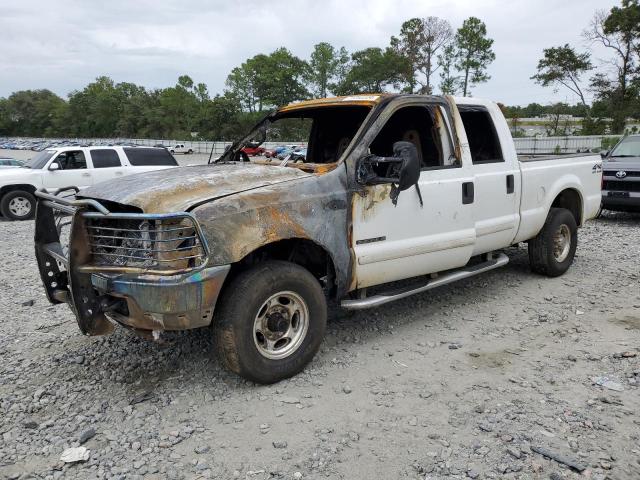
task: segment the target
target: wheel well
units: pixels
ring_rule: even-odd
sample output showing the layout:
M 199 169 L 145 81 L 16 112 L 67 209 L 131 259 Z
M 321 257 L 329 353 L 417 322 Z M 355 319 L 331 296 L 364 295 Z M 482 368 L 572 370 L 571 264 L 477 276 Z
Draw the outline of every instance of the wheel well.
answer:
M 33 185 L 27 184 L 19 184 L 15 185 L 11 185 L 0 187 L 0 199 L 9 192 L 19 190 L 28 192 L 34 195 L 36 189 Z
M 565 189 L 557 195 L 552 204 L 551 207 L 568 209 L 573 215 L 577 225 L 581 225 L 582 221 L 582 200 L 578 191 L 574 189 Z
M 311 240 L 299 238 L 294 238 L 279 241 L 262 246 L 232 265 L 228 278 L 263 261 L 271 259 L 288 261 L 304 267 L 312 273 L 320 282 L 325 291 L 333 298 L 336 293 L 336 281 L 335 268 L 330 254 L 322 247 Z

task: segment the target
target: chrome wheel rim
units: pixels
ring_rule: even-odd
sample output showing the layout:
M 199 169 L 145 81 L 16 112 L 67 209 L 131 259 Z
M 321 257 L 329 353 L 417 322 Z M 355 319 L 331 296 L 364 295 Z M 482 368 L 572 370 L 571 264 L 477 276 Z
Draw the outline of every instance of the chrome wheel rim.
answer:
M 562 224 L 555 233 L 553 237 L 553 255 L 557 262 L 563 262 L 568 256 L 570 250 L 571 244 L 571 235 L 568 225 Z
M 24 217 L 29 215 L 31 211 L 32 207 L 30 200 L 27 197 L 18 196 L 11 199 L 8 206 L 9 211 L 16 217 Z
M 276 360 L 283 359 L 290 356 L 299 348 L 307 334 L 309 323 L 309 311 L 306 303 L 300 295 L 291 291 L 283 291 L 273 295 L 266 300 L 258 310 L 254 321 L 253 336 L 255 345 L 260 354 L 269 359 Z

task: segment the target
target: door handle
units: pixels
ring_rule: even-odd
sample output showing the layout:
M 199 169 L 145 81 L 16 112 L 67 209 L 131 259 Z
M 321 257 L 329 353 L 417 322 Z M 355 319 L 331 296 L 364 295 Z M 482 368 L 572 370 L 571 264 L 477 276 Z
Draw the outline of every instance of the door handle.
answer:
M 506 186 L 507 194 L 509 194 L 514 193 L 515 185 L 514 178 L 514 174 L 510 174 L 506 176 Z
M 124 175 L 123 174 L 123 172 L 115 172 L 115 175 L 120 176 Z
M 89 177 L 91 176 L 90 173 L 82 173 L 81 175 L 84 177 Z
M 474 202 L 474 182 L 462 182 L 462 201 L 463 205 L 470 204 Z

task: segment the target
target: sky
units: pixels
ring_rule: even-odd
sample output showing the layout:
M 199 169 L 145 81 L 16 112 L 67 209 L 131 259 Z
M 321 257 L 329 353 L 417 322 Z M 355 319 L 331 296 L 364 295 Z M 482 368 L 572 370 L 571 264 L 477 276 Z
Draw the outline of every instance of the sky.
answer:
M 489 37 L 493 38 L 496 59 L 489 69 L 491 80 L 474 88 L 472 94 L 511 105 L 525 105 L 532 102 L 544 104 L 560 101 L 575 103 L 577 99 L 567 91 L 537 86 L 530 79 L 544 48 L 568 43 L 582 50 L 592 49 L 595 62 L 606 57 L 607 53 L 586 43 L 581 35 L 598 9 L 608 10 L 620 2 L 611 0 L 391 0 L 83 0 L 0 0 L 0 98 L 18 90 L 47 88 L 64 97 L 72 90 L 81 89 L 98 76 L 106 75 L 118 82 L 132 82 L 150 88 L 162 88 L 175 85 L 179 75 L 187 74 L 196 82 L 206 82 L 211 94 L 222 93 L 227 74 L 246 59 L 258 53 L 268 53 L 282 46 L 307 60 L 315 44 L 325 41 L 337 47 L 344 46 L 351 52 L 368 47 L 387 47 L 391 35 L 397 35 L 403 22 L 412 17 L 436 16 L 448 20 L 456 30 L 468 16 L 476 16 L 486 23 Z

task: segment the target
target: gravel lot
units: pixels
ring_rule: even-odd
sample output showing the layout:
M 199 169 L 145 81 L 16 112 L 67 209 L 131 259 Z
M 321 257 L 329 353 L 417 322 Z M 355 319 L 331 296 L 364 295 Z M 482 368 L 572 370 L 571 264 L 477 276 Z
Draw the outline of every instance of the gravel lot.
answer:
M 250 384 L 222 370 L 213 355 L 207 330 L 178 334 L 162 345 L 141 340 L 121 329 L 109 337 L 83 337 L 66 306 L 49 306 L 40 285 L 31 246 L 33 222 L 0 222 L 0 309 L 4 323 L 0 342 L 0 478 L 146 478 L 337 479 L 547 478 L 640 479 L 640 215 L 607 214 L 581 230 L 576 262 L 567 275 L 553 280 L 530 274 L 525 247 L 508 249 L 512 262 L 503 269 L 374 310 L 349 315 L 339 312 L 331 318 L 324 346 L 310 367 L 293 379 L 267 387 Z M 69 465 L 59 461 L 63 450 L 81 443 L 91 451 L 88 461 Z M 541 447 L 562 455 L 586 468 L 582 475 L 532 450 Z M 593 378 L 607 376 L 611 383 L 596 385 Z

